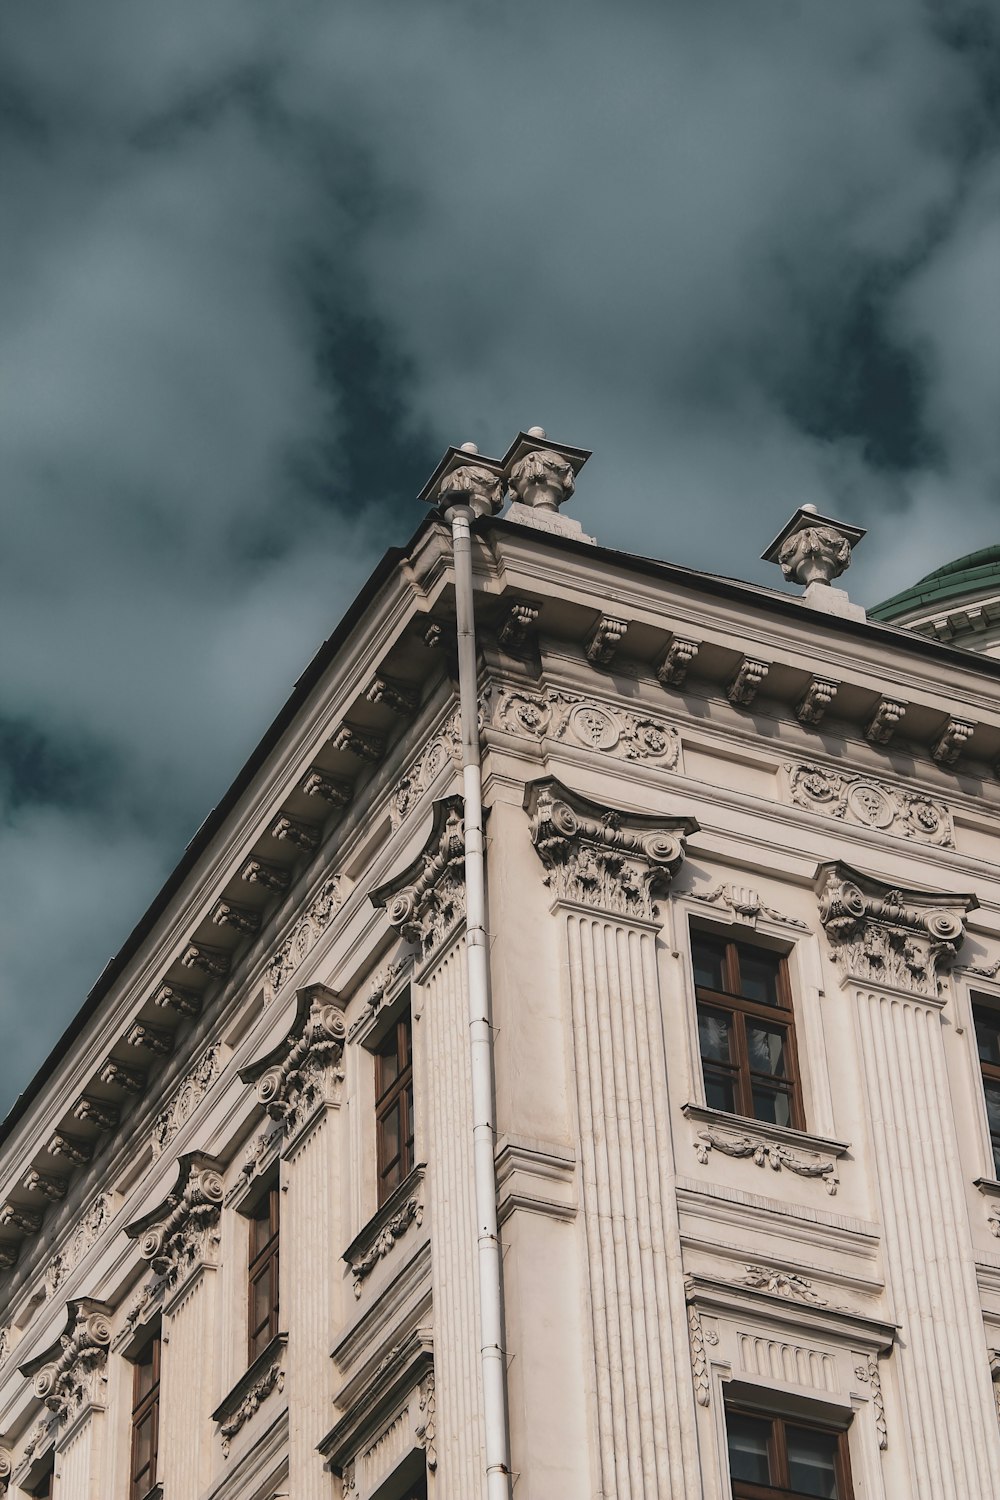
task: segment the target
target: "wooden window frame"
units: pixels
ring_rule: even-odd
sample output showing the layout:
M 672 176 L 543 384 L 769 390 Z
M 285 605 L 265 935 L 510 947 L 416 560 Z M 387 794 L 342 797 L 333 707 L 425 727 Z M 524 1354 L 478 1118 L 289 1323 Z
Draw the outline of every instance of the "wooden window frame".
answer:
M 129 1500 L 141 1500 L 155 1490 L 158 1482 L 162 1341 L 161 1329 L 157 1328 L 138 1353 L 132 1357 L 133 1371 L 132 1399 L 130 1427 Z M 148 1473 L 140 1480 L 136 1473 L 137 1439 L 140 1426 L 148 1416 L 152 1418 L 152 1437 Z M 147 1363 L 146 1355 L 151 1355 L 152 1373 L 150 1388 L 141 1397 L 137 1397 L 141 1371 Z
M 730 1477 L 733 1500 L 812 1500 L 803 1491 L 790 1489 L 786 1427 L 826 1434 L 836 1439 L 835 1471 L 840 1500 L 854 1500 L 847 1429 L 832 1426 L 823 1422 L 764 1410 L 726 1401 L 725 1408 L 727 1419 L 731 1414 L 771 1423 L 768 1445 L 769 1466 L 775 1478 L 774 1482 L 766 1485 Z M 729 1466 L 727 1425 L 727 1467 Z
M 994 1131 L 990 1128 L 985 1086 L 988 1083 L 1000 1086 L 1000 1065 L 987 1062 L 979 1056 L 979 1045 L 978 1022 L 980 1012 L 986 1012 L 995 1018 L 996 1025 L 1000 1029 L 1000 998 L 973 991 L 970 996 L 973 1022 L 973 1030 L 976 1041 L 976 1059 L 979 1067 L 983 1088 L 983 1097 L 984 1105 L 987 1109 L 987 1129 L 991 1146 L 994 1178 L 1000 1179 L 1000 1131 Z
M 279 1332 L 280 1294 L 280 1185 L 275 1177 L 247 1215 L 248 1227 L 247 1326 L 248 1364 L 252 1364 Z M 255 1328 L 254 1319 L 255 1291 L 258 1283 L 266 1277 L 268 1284 L 267 1315 Z M 268 1223 L 268 1236 L 263 1244 L 254 1249 L 255 1226 L 265 1219 Z
M 395 1018 L 375 1049 L 375 1115 L 377 1194 L 377 1207 L 381 1206 L 413 1169 L 415 1162 L 412 1027 L 412 1014 L 408 998 L 405 1006 Z M 400 1124 L 398 1150 L 391 1158 L 387 1153 L 385 1122 L 398 1103 L 400 1107 Z M 388 1084 L 383 1084 L 383 1061 L 389 1054 L 390 1043 L 397 1073 Z M 395 1181 L 387 1182 L 388 1173 L 396 1167 Z
M 724 991 L 717 991 L 695 983 L 696 1010 L 700 1013 L 702 1007 L 725 1011 L 732 1017 L 732 1034 L 735 1058 L 729 1065 L 704 1058 L 699 1051 L 706 1097 L 708 1080 L 713 1073 L 732 1081 L 735 1104 L 733 1113 L 750 1120 L 757 1119 L 753 1106 L 753 1085 L 755 1077 L 771 1086 L 777 1081 L 773 1075 L 754 1074 L 750 1064 L 746 1035 L 746 1019 L 751 1018 L 782 1029 L 787 1074 L 780 1081 L 788 1098 L 790 1123 L 786 1128 L 806 1130 L 795 1031 L 795 1020 L 787 953 L 717 928 L 691 926 L 692 977 L 695 973 L 694 950 L 699 938 L 723 948 L 723 979 L 728 988 Z M 742 947 L 777 957 L 776 991 L 778 1003 L 773 1006 L 746 998 L 740 994 L 739 951 Z M 773 1121 L 761 1120 L 760 1124 L 773 1125 Z

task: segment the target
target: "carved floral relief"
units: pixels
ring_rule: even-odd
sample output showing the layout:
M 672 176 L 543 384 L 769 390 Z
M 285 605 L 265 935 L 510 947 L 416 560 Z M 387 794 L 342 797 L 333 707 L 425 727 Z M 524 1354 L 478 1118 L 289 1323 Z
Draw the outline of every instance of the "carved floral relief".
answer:
M 680 736 L 674 727 L 658 717 L 636 714 L 575 695 L 553 690 L 539 694 L 504 688 L 490 700 L 487 721 L 492 727 L 527 738 L 560 740 L 626 760 L 660 765 L 665 769 L 676 769 L 680 760 Z
M 276 950 L 264 972 L 263 981 L 265 1004 L 270 1004 L 293 975 L 325 929 L 343 901 L 342 885 L 338 876 L 334 876 L 325 883 L 311 904 Z
M 954 848 L 954 829 L 950 811 L 944 803 L 871 778 L 844 773 L 820 765 L 787 763 L 785 767 L 792 802 L 822 815 L 940 847 Z
M 154 1122 L 151 1137 L 151 1146 L 154 1158 L 160 1155 L 165 1148 L 195 1111 L 218 1074 L 220 1065 L 221 1043 L 215 1043 L 207 1049 L 184 1077 L 172 1095 L 167 1105 L 157 1116 Z

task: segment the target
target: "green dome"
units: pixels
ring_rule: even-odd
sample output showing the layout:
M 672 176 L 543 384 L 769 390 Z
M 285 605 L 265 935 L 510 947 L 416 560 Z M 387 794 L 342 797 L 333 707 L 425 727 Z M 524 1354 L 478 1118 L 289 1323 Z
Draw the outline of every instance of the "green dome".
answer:
M 949 600 L 957 600 L 967 595 L 989 592 L 993 586 L 1000 594 L 1000 545 L 994 545 L 963 556 L 930 573 L 908 588 L 868 610 L 869 618 L 890 621 L 921 608 L 943 607 Z

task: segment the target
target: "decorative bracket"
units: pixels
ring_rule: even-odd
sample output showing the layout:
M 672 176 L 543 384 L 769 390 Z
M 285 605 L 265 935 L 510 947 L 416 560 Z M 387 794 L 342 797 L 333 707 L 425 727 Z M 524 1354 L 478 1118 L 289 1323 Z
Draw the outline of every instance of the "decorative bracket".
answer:
M 126 1227 L 125 1232 L 129 1238 L 139 1240 L 139 1254 L 170 1289 L 200 1264 L 209 1263 L 218 1238 L 217 1228 L 224 1191 L 219 1161 L 202 1153 L 190 1153 L 180 1156 L 176 1186 L 159 1206 Z

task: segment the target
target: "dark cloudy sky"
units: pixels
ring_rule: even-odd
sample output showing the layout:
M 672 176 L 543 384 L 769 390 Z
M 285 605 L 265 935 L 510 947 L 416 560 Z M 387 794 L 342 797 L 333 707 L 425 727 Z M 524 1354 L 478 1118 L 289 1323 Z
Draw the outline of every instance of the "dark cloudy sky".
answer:
M 33 1072 L 380 553 L 417 524 L 416 493 L 446 442 L 472 439 L 493 453 L 529 424 L 594 450 L 574 510 L 602 542 L 774 584 L 757 555 L 795 505 L 810 500 L 872 528 L 849 579 L 855 596 L 871 603 L 943 560 L 1000 536 L 1000 11 L 963 0 L 532 0 L 368 0 L 358 5 L 282 0 L 10 0 L 0 33 L 0 1111 Z

